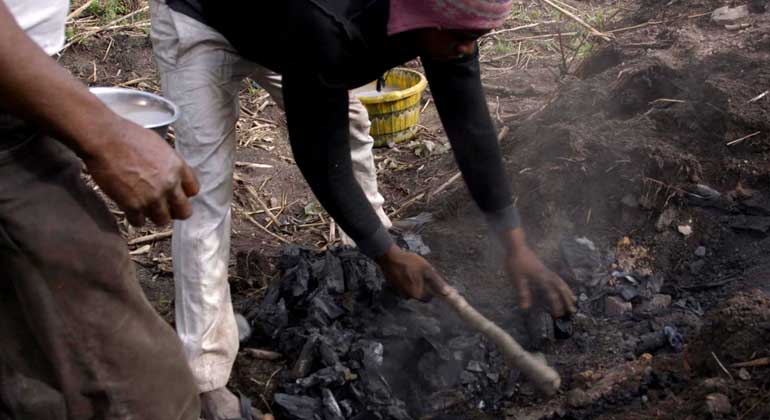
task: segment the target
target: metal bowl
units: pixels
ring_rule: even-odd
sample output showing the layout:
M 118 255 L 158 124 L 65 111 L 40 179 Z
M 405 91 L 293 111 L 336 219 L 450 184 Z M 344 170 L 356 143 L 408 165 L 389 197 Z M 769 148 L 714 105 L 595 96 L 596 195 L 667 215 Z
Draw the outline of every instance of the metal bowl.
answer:
M 139 90 L 116 87 L 93 87 L 89 90 L 96 96 L 109 108 L 120 116 L 146 128 L 154 130 L 162 137 L 166 136 L 169 126 L 177 120 L 179 115 L 179 109 L 174 103 L 160 96 Z

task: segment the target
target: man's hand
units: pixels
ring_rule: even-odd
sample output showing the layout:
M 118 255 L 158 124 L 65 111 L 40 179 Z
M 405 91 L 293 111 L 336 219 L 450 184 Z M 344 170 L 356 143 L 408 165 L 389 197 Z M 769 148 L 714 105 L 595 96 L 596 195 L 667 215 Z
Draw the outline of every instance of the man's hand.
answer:
M 549 306 L 553 317 L 557 318 L 576 312 L 576 297 L 566 283 L 556 274 L 547 268 L 527 245 L 522 228 L 517 228 L 507 234 L 504 240 L 506 247 L 505 267 L 517 291 L 519 299 L 519 306 L 523 309 L 529 309 L 532 304 L 534 295 L 546 302 Z
M 171 218 L 185 219 L 191 215 L 188 197 L 197 194 L 198 185 L 194 175 L 174 151 L 155 133 L 119 117 L 111 111 L 83 85 L 50 57 L 20 28 L 4 3 L 0 1 L 0 106 L 44 128 L 57 139 L 69 147 L 84 160 L 95 181 L 126 213 L 131 224 L 142 225 L 146 216 L 157 224 L 167 224 Z
M 377 259 L 387 281 L 401 293 L 407 297 L 429 302 L 432 296 L 431 292 L 444 293 L 440 290 L 432 290 L 438 285 L 445 285 L 437 271 L 423 258 L 419 255 L 401 250 L 397 245 L 391 245 L 387 252 Z
M 135 226 L 143 225 L 147 217 L 157 225 L 165 225 L 172 219 L 186 219 L 193 213 L 188 198 L 197 194 L 199 186 L 193 173 L 172 148 L 153 132 L 120 118 L 115 128 L 108 133 L 103 133 L 107 141 L 102 142 L 103 147 L 96 153 L 83 158 L 94 180 L 100 187 L 126 214 L 128 221 Z

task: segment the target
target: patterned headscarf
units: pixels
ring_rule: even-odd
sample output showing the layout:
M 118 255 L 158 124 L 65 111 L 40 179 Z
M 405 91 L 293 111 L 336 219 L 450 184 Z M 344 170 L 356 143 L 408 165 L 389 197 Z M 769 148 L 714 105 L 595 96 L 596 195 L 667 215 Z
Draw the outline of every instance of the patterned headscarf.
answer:
M 512 0 L 390 0 L 390 14 L 388 24 L 388 34 L 390 35 L 415 29 L 426 28 L 454 29 L 463 30 L 488 30 L 500 26 L 509 14 L 512 6 Z

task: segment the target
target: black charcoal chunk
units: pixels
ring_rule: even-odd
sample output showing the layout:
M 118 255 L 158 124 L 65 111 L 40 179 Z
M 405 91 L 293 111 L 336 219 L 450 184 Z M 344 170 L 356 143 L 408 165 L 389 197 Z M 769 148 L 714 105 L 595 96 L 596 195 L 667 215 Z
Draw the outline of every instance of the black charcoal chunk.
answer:
M 322 388 L 322 397 L 324 420 L 345 420 L 345 417 L 340 406 L 334 396 L 332 392 L 326 388 Z
M 296 396 L 280 393 L 276 393 L 274 396 L 274 402 L 284 414 L 285 418 L 291 420 L 316 420 L 316 415 L 321 409 L 322 405 L 320 400 L 306 396 Z

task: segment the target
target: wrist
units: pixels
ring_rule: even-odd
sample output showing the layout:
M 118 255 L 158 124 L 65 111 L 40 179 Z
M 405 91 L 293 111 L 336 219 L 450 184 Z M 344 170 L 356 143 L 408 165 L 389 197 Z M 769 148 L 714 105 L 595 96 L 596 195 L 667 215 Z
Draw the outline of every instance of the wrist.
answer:
M 402 251 L 395 243 L 391 243 L 388 247 L 385 252 L 381 255 L 375 258 L 375 261 L 381 266 L 387 265 L 392 263 L 397 260 L 398 256 Z
M 525 234 L 523 229 L 519 227 L 507 230 L 501 233 L 501 241 L 507 255 L 511 256 L 519 254 L 523 250 L 527 249 L 528 247 Z
M 110 148 L 123 138 L 127 131 L 126 124 L 132 124 L 109 111 L 103 113 L 92 121 L 85 124 L 77 130 L 78 136 L 73 138 L 73 147 L 78 155 L 85 161 L 94 160 L 100 160 L 107 156 L 116 157 L 110 152 Z

